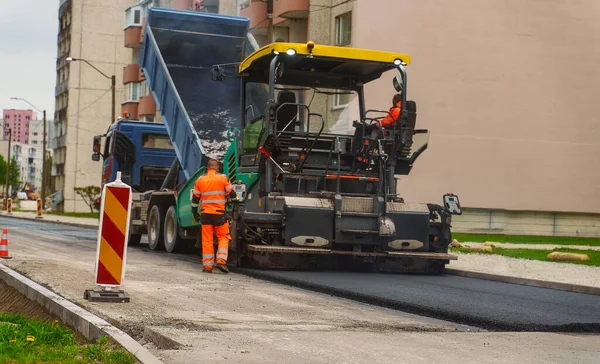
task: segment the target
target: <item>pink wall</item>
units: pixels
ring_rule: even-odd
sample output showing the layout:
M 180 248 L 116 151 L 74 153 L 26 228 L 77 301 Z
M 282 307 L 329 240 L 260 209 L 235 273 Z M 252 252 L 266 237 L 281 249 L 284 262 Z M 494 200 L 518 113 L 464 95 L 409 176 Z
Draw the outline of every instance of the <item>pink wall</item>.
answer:
M 28 143 L 29 129 L 30 120 L 36 120 L 36 113 L 31 110 L 26 110 L 4 109 L 3 113 L 4 125 L 5 129 L 11 128 L 12 138 L 12 142 Z M 6 129 L 4 132 L 4 140 L 9 140 Z
M 400 191 L 407 200 L 439 201 L 443 193 L 451 191 L 460 195 L 465 206 L 525 210 L 600 212 L 600 104 L 597 100 L 600 82 L 600 3 L 596 0 L 565 1 L 475 0 L 358 0 L 355 4 L 352 46 L 410 53 L 413 64 L 408 66 L 408 98 L 417 101 L 418 113 L 417 126 L 431 129 L 430 148 L 421 156 L 411 175 L 401 180 Z M 387 77 L 368 89 L 369 108 L 387 108 L 393 90 Z

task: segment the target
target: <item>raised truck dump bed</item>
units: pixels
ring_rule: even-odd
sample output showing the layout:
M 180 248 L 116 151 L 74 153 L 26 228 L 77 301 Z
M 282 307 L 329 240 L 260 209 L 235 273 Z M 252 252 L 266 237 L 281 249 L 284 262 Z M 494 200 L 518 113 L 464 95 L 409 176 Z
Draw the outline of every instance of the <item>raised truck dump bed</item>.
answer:
M 172 10 L 159 8 L 150 8 L 140 56 L 140 65 L 146 76 L 147 82 L 166 126 L 181 167 L 187 180 L 192 178 L 202 164 L 204 157 L 222 158 L 230 144 L 227 138 L 227 131 L 231 128 L 239 128 L 240 119 L 240 81 L 234 78 L 221 82 L 211 81 L 211 67 L 216 64 L 239 63 L 256 48 L 248 37 L 249 19 L 219 15 L 203 12 Z

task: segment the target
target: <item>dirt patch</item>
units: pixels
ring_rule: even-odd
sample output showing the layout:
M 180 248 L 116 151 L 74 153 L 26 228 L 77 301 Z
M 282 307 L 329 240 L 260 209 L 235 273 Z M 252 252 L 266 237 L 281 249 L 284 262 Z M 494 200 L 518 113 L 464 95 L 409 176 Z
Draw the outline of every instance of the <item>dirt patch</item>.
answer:
M 2 280 L 0 280 L 0 312 L 11 314 L 20 314 L 25 316 L 29 319 L 35 319 L 44 322 L 49 322 L 59 319 L 51 315 L 41 306 L 36 302 L 30 300 L 15 289 L 7 284 Z

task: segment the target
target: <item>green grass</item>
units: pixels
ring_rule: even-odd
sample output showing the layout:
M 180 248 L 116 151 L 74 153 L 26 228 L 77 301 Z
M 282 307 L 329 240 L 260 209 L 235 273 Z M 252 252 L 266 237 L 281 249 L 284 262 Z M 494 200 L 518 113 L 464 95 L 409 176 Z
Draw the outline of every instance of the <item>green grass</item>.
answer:
M 531 244 L 545 244 L 568 245 L 600 246 L 600 238 L 570 237 L 544 236 L 507 235 L 493 234 L 477 234 L 453 233 L 453 238 L 458 240 L 460 242 L 484 242 L 488 241 L 506 243 Z
M 508 257 L 544 261 L 551 261 L 546 258 L 548 254 L 554 251 L 561 252 L 565 252 L 583 254 L 587 254 L 591 260 L 582 262 L 576 261 L 559 261 L 560 263 L 581 264 L 581 265 L 596 266 L 600 267 L 600 251 L 587 250 L 569 249 L 563 248 L 551 250 L 523 249 L 515 249 L 499 248 L 493 247 L 492 253 L 471 251 L 466 248 L 450 248 L 451 251 L 456 252 L 475 254 L 500 255 Z
M 47 212 L 43 212 L 44 215 L 50 215 L 65 216 L 69 217 L 88 218 L 93 218 L 97 219 L 99 217 L 99 213 L 98 212 L 88 213 L 78 213 L 62 212 L 58 212 L 51 211 Z M 13 208 L 14 213 L 15 212 L 29 212 L 34 213 L 37 211 L 33 210 L 26 210 L 18 208 Z
M 56 323 L 44 323 L 34 320 L 30 320 L 21 315 L 0 314 L 0 364 L 9 363 L 107 363 L 120 364 L 135 363 L 135 356 L 117 347 L 106 337 L 100 338 L 96 343 L 79 345 L 72 331 Z M 34 341 L 27 341 L 28 336 L 34 337 Z
M 99 216 L 99 212 L 87 213 L 79 213 L 59 212 L 45 212 L 45 214 L 53 215 L 66 216 L 70 217 L 91 218 L 96 218 L 96 220 Z

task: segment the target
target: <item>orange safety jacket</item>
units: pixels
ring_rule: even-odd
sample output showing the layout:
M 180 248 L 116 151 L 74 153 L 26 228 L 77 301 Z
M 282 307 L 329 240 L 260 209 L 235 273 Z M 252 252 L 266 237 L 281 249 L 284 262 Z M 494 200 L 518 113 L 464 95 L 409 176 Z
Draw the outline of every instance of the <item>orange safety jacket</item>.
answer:
M 377 124 L 378 127 L 391 128 L 397 120 L 398 120 L 401 108 L 401 102 L 400 100 L 397 104 L 389 109 L 389 114 L 388 114 L 383 118 L 378 121 Z
M 215 169 L 208 169 L 206 174 L 198 178 L 192 191 L 192 193 L 196 198 L 200 200 L 201 212 L 207 214 L 225 214 L 226 195 L 230 193 L 233 188 L 233 186 L 225 175 L 217 173 Z M 192 201 L 192 208 L 197 209 L 198 205 Z

